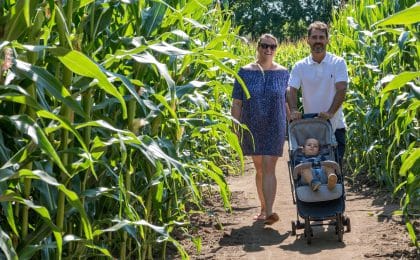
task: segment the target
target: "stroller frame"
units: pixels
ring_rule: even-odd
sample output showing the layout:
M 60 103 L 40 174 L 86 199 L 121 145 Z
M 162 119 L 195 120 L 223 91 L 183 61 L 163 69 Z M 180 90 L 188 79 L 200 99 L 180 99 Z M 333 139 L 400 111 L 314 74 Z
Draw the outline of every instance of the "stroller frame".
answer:
M 297 229 L 304 229 L 304 234 L 308 244 L 312 243 L 313 231 L 312 227 L 317 226 L 331 225 L 335 227 L 335 233 L 338 237 L 338 241 L 343 242 L 344 226 L 346 226 L 346 233 L 351 231 L 350 219 L 344 215 L 345 203 L 344 175 L 341 166 L 338 161 L 338 155 L 337 144 L 330 122 L 326 120 L 316 117 L 316 114 L 305 114 L 302 119 L 293 121 L 288 125 L 289 157 L 288 166 L 293 202 L 296 206 L 296 221 L 291 221 L 292 230 L 291 234 L 296 235 Z M 336 163 L 335 169 L 337 176 L 336 196 L 329 199 L 328 191 L 323 190 L 322 201 L 303 201 L 299 199 L 302 189 L 310 189 L 308 186 L 303 188 L 298 182 L 299 180 L 294 171 L 296 164 L 296 156 L 300 153 L 305 140 L 310 137 L 320 140 L 320 152 L 330 161 L 327 163 Z M 319 197 L 317 193 L 310 193 L 306 192 L 307 197 L 312 195 Z M 303 222 L 299 221 L 303 218 Z

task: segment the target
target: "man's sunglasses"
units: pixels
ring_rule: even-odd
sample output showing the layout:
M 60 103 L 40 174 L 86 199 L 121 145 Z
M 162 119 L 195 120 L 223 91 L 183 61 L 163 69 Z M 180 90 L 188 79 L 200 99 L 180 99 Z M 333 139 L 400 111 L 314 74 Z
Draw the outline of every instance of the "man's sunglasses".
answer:
M 271 48 L 269 49 L 274 50 L 278 47 L 277 46 L 276 44 L 272 44 L 260 43 L 259 46 L 264 49 Z

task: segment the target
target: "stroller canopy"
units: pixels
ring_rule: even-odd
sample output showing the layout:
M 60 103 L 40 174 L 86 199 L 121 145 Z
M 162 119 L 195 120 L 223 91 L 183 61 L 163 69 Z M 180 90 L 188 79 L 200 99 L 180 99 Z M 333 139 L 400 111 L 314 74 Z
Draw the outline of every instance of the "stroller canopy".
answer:
M 330 145 L 335 146 L 336 142 L 332 127 L 329 121 L 319 118 L 310 118 L 308 119 L 303 119 L 292 121 L 289 125 L 288 132 L 289 130 L 289 145 L 291 150 L 294 150 L 304 145 L 306 138 L 314 138 L 318 139 L 321 145 Z

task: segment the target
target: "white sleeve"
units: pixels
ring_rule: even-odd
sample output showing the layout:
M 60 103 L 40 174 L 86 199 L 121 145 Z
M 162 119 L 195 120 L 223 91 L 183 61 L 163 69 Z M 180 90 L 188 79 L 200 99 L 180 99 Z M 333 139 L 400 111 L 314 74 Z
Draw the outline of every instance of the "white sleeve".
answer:
M 300 72 L 299 66 L 297 63 L 293 68 L 290 74 L 289 80 L 288 82 L 288 86 L 298 89 L 300 88 L 302 79 L 301 81 L 299 70 Z
M 339 59 L 335 67 L 335 83 L 345 81 L 343 82 L 347 82 L 349 81 L 347 67 L 345 62 L 344 59 Z

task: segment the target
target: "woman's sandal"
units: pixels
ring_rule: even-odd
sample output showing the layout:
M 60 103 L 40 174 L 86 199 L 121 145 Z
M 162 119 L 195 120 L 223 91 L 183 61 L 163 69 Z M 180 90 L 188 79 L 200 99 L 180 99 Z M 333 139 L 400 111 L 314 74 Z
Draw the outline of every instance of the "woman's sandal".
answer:
M 264 224 L 269 225 L 271 225 L 278 221 L 279 221 L 279 216 L 275 213 L 273 213 L 265 219 Z
M 262 213 L 255 215 L 253 218 L 253 220 L 259 221 L 260 220 L 265 220 L 266 218 L 265 214 L 263 213 Z

